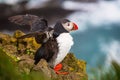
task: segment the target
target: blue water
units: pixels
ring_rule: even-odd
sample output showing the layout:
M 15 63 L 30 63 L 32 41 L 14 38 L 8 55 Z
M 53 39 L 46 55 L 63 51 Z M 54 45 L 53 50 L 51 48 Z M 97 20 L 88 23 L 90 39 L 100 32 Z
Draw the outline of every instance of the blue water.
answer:
M 72 46 L 71 52 L 73 52 L 76 56 L 77 58 L 85 60 L 87 63 L 87 71 L 92 68 L 97 68 L 104 65 L 105 61 L 107 56 L 106 55 L 110 53 L 106 53 L 102 51 L 101 50 L 101 46 L 100 48 L 101 43 L 108 43 L 112 41 L 110 40 L 115 40 L 120 41 L 120 24 L 118 23 L 116 24 L 105 25 L 101 25 L 101 27 L 97 28 L 90 28 L 83 32 L 78 32 L 74 34 L 72 34 L 72 35 L 74 39 L 74 43 L 75 41 L 73 48 Z M 104 28 L 108 26 L 112 28 L 108 29 L 105 29 L 107 28 Z

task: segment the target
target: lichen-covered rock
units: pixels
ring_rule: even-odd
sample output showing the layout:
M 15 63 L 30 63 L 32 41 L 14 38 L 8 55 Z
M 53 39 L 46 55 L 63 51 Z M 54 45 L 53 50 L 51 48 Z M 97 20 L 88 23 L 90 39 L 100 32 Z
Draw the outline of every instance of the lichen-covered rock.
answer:
M 47 62 L 45 61 L 47 60 L 41 59 L 40 62 L 36 65 L 34 65 L 34 60 L 29 57 L 28 55 L 26 56 L 27 55 L 22 56 L 21 61 L 17 64 L 19 64 L 19 67 L 21 67 L 22 71 L 26 72 L 28 75 L 30 72 L 31 71 L 42 72 L 44 75 L 52 79 L 53 80 L 88 80 L 87 74 L 86 73 L 86 69 L 85 71 L 86 67 L 86 63 L 82 60 L 80 60 L 76 59 L 74 55 L 72 54 L 68 54 L 65 59 L 64 59 L 62 63 L 63 64 L 63 68 L 64 69 L 60 70 L 64 72 L 65 71 L 69 73 L 70 74 L 64 75 L 57 75 L 52 68 L 50 68 Z
M 30 70 L 33 66 L 34 61 L 29 55 L 25 54 L 26 55 L 23 55 L 19 57 L 21 59 L 18 61 L 18 65 L 20 69 L 19 68 L 20 72 L 24 72 L 28 74 L 30 73 Z
M 43 59 L 41 59 L 41 61 L 37 65 L 34 65 L 33 69 L 34 71 L 39 71 L 42 72 L 45 75 L 51 78 L 52 76 L 56 74 L 54 73 L 53 69 L 48 66 L 48 63 L 46 62 L 46 60 Z M 54 73 L 54 74 L 53 73 Z M 52 74 L 53 74 L 53 75 Z
M 15 38 L 10 36 L 10 35 L 2 33 L 0 33 L 0 44 L 4 45 L 2 46 L 6 45 L 11 44 L 17 41 L 16 40 Z
M 20 52 L 20 53 L 24 53 L 24 50 L 27 54 L 26 50 L 27 51 L 29 50 L 31 52 L 35 52 L 37 48 L 38 49 L 40 46 L 40 44 L 37 44 L 34 37 L 30 37 L 32 38 L 19 39 L 17 39 L 17 43 L 18 49 Z M 13 36 L 15 38 L 21 37 L 22 36 L 26 34 L 22 32 L 23 31 L 18 30 L 16 31 L 15 32 Z M 28 52 L 28 53 L 29 53 L 30 52 Z
M 17 52 L 17 47 L 13 45 L 8 44 L 10 45 L 5 45 L 3 46 L 3 50 L 7 53 L 12 54 L 16 54 Z
M 87 78 L 86 69 L 86 65 L 85 61 L 81 60 L 78 60 L 73 54 L 69 53 L 63 61 L 62 63 L 63 65 L 63 69 L 60 71 L 65 71 L 69 73 L 70 74 L 64 75 L 57 75 L 55 78 L 54 76 L 55 80 L 89 80 Z
M 12 49 L 13 49 L 14 46 L 14 50 L 11 50 L 12 51 L 16 52 L 15 51 L 17 50 L 18 53 L 23 54 L 31 54 L 32 53 L 33 54 L 40 46 L 40 44 L 37 44 L 34 38 L 33 37 L 29 38 L 21 39 L 16 39 L 19 37 L 25 35 L 25 33 L 21 32 L 23 31 L 18 30 L 14 32 L 13 36 L 7 35 L 9 34 L 0 33 L 0 47 L 5 48 L 5 51 L 9 51 L 9 50 L 12 46 Z M 16 46 L 16 49 L 15 48 Z
M 48 62 L 47 64 L 46 60 L 42 59 L 40 61 L 37 65 L 34 65 L 34 59 L 33 57 L 35 52 L 40 46 L 41 45 L 36 43 L 34 38 L 33 37 L 31 38 L 22 39 L 18 40 L 17 38 L 23 35 L 25 35 L 25 33 L 22 33 L 24 32 L 18 30 L 18 31 L 15 32 L 13 36 L 11 36 L 7 34 L 0 33 L 0 48 L 2 48 L 5 53 L 15 61 L 18 65 L 19 70 L 21 73 L 32 74 L 34 72 L 39 72 L 43 74 L 47 77 L 53 80 L 88 80 L 88 78 L 86 72 L 86 62 L 82 60 L 77 59 L 72 53 L 69 53 L 62 62 L 63 66 L 63 69 L 61 71 L 70 73 L 66 75 L 57 75 L 51 67 L 49 67 Z

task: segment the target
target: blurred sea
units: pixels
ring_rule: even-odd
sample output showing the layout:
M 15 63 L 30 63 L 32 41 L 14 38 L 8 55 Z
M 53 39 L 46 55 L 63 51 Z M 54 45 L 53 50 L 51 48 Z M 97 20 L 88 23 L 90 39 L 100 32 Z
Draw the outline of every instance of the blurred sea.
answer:
M 91 7 L 91 9 L 88 8 L 90 7 L 85 7 L 86 11 L 81 13 L 81 12 L 78 11 L 72 14 L 67 17 L 68 18 L 73 21 L 74 21 L 78 24 L 79 28 L 80 29 L 76 32 L 73 32 L 72 34 L 74 38 L 75 43 L 71 50 L 71 52 L 75 53 L 75 54 L 77 58 L 85 60 L 87 63 L 87 68 L 88 74 L 92 68 L 96 68 L 103 67 L 107 66 L 108 68 L 110 65 L 112 60 L 114 60 L 118 63 L 120 64 L 120 28 L 120 0 L 117 0 L 105 1 L 102 0 L 95 4 L 84 4 L 82 7 L 88 6 L 90 5 Z

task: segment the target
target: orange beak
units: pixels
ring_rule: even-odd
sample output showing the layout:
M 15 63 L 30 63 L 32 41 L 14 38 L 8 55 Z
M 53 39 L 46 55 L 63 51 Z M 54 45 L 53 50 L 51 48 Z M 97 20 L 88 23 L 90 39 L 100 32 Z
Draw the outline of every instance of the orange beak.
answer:
M 78 26 L 74 23 L 73 24 L 73 29 L 71 30 L 78 30 Z

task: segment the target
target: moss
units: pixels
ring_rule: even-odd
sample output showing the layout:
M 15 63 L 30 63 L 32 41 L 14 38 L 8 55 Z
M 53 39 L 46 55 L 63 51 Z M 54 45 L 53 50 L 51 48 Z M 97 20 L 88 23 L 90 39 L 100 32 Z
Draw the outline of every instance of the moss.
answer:
M 81 71 L 85 73 L 86 73 L 86 62 L 82 60 L 77 59 L 72 53 L 69 53 L 64 60 L 63 63 L 67 64 L 69 66 L 69 70 L 78 72 Z M 71 63 L 72 63 L 72 64 L 71 65 Z

